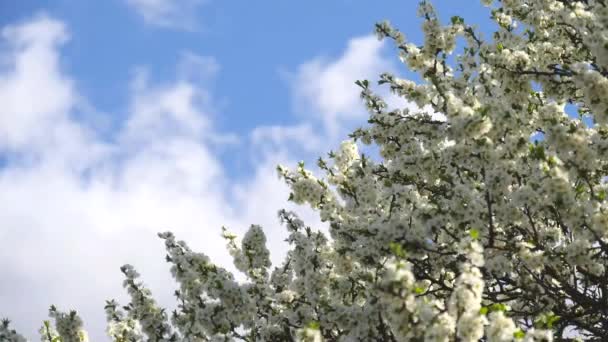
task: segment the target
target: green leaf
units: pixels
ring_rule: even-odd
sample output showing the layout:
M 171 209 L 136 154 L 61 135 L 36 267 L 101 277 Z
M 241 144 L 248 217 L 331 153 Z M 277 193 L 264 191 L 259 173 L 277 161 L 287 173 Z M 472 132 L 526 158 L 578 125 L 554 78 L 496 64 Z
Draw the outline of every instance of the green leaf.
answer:
M 575 191 L 577 195 L 579 195 L 585 192 L 585 185 L 581 183 L 577 187 L 576 185 Z
M 523 339 L 525 336 L 525 332 L 524 332 L 520 329 L 519 329 L 513 333 L 513 337 L 516 339 Z
M 317 321 L 312 321 L 307 324 L 307 328 L 315 330 L 319 330 L 320 328 L 320 323 Z
M 482 117 L 486 117 L 488 114 L 490 110 L 490 107 L 488 106 L 484 106 L 484 108 L 483 106 L 479 112 Z
M 451 19 L 451 23 L 454 25 L 460 24 L 464 24 L 464 18 L 463 18 L 459 16 L 452 16 Z
M 547 328 L 552 328 L 554 324 L 555 323 L 560 320 L 560 316 L 554 314 L 550 314 L 552 315 L 547 316 L 546 321 Z
M 556 322 L 560 319 L 560 316 L 556 315 L 552 312 L 548 312 L 546 313 L 541 315 L 536 319 L 534 323 L 537 328 L 544 328 L 551 329 Z
M 502 43 L 498 43 L 497 46 L 497 50 L 498 52 L 502 52 L 504 49 L 504 45 Z
M 544 146 L 543 146 L 536 143 L 534 144 L 530 144 L 529 146 L 529 150 L 530 154 L 533 159 L 541 160 L 545 160 L 546 156 Z
M 469 233 L 472 239 L 476 240 L 479 239 L 479 231 L 475 229 L 471 229 Z
M 364 89 L 367 89 L 369 86 L 369 81 L 367 80 L 359 80 L 355 81 L 355 84 Z
M 399 243 L 395 242 L 391 242 L 389 245 L 389 247 L 392 253 L 396 256 L 400 258 L 405 258 L 406 256 L 405 250 L 404 250 L 402 245 Z
M 482 307 L 481 309 L 480 307 L 479 313 L 482 315 L 487 315 L 488 311 L 489 313 L 489 308 L 487 307 Z
M 603 189 L 599 191 L 598 192 L 596 196 L 599 201 L 604 201 L 606 198 L 606 190 Z
M 495 303 L 490 306 L 491 311 L 507 311 L 507 306 L 505 304 L 501 303 Z

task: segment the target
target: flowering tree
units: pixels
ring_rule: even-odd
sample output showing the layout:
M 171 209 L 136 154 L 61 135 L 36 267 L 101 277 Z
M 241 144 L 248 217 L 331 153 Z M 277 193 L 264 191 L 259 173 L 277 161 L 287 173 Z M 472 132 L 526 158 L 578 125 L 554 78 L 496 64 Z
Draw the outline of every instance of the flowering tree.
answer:
M 288 230 L 291 248 L 283 264 L 271 270 L 263 229 L 253 225 L 239 242 L 234 234 L 222 232 L 237 268 L 247 276 L 247 282 L 237 282 L 231 274 L 168 233 L 162 233 L 173 275 L 181 287 L 175 292 L 179 307 L 170 315 L 159 308 L 131 265 L 122 268 L 131 302 L 123 308 L 113 301 L 107 302 L 108 335 L 115 341 L 428 341 L 544 341 L 578 339 L 605 341 L 608 334 L 608 219 L 606 193 L 608 134 L 608 6 L 604 0 L 503 0 L 495 4 L 486 0 L 499 27 L 492 40 L 484 40 L 479 32 L 456 16 L 445 27 L 425 0 L 419 6 L 425 37 L 422 47 L 407 42 L 403 34 L 385 22 L 376 25 L 377 36 L 394 40 L 403 63 L 423 79 L 417 83 L 384 73 L 378 83 L 387 85 L 394 93 L 416 104 L 418 109 L 392 109 L 370 89 L 369 81 L 357 81 L 370 114 L 368 127 L 357 129 L 338 151 L 317 162 L 325 177 L 317 178 L 301 164 L 293 171 L 279 166 L 279 173 L 292 188 L 291 201 L 311 205 L 329 225 L 330 237 L 307 226 L 291 212 L 281 211 L 278 215 Z M 86 339 L 76 312 L 66 314 L 50 308 L 55 327 L 46 321 L 41 331 L 43 341 L 81 341 Z M 5 320 L 0 326 L 0 340 L 22 341 Z M 359 153 L 355 141 L 379 147 L 380 159 Z

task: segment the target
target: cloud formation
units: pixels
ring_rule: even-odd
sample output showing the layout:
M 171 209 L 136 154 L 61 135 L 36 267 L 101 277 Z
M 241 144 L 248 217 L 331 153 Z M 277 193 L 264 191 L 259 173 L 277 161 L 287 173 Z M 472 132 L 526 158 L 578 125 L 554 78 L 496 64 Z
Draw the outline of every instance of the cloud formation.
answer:
M 126 0 L 128 5 L 132 7 L 144 20 L 146 23 L 160 27 L 189 30 L 193 30 L 197 28 L 196 21 L 197 21 L 196 12 L 203 4 L 205 0 Z
M 10 151 L 31 150 L 40 150 L 53 141 L 61 138 L 57 135 L 63 130 L 71 130 L 66 114 L 76 101 L 72 82 L 59 73 L 59 57 L 55 50 L 69 38 L 63 24 L 41 15 L 37 20 L 20 25 L 2 29 L 2 39 L 9 43 L 2 55 L 9 57 L 2 66 L 3 71 L 0 75 L 0 96 L 3 100 L 2 111 L 0 118 L 0 148 Z M 51 126 L 51 131 L 45 130 Z
M 357 80 L 364 79 L 376 80 L 380 73 L 394 70 L 394 65 L 383 53 L 384 44 L 372 35 L 353 38 L 349 41 L 346 50 L 336 59 L 317 57 L 300 65 L 292 77 L 292 84 L 298 112 L 313 115 L 323 122 L 324 127 L 329 135 L 334 136 L 338 133 L 343 124 L 355 121 L 360 121 L 367 115 L 360 99 L 360 88 L 353 83 Z

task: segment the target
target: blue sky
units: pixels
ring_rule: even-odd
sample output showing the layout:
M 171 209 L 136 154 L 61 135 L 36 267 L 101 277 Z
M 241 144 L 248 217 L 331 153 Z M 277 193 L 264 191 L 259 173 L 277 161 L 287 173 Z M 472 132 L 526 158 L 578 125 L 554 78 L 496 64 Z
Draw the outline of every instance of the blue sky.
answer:
M 366 115 L 353 82 L 361 77 L 373 80 L 384 70 L 408 76 L 390 45 L 379 43 L 371 33 L 376 20 L 389 19 L 412 41 L 421 43 L 420 22 L 416 15 L 416 1 L 386 1 L 378 3 L 350 0 L 318 1 L 122 0 L 92 1 L 70 0 L 42 1 L 36 0 L 0 1 L 0 160 L 0 239 L 6 247 L 0 250 L 0 316 L 10 316 L 16 327 L 33 339 L 49 305 L 79 309 L 93 338 L 103 340 L 103 299 L 124 299 L 118 267 L 127 262 L 136 266 L 162 303 L 171 306 L 172 284 L 163 257 L 162 245 L 154 233 L 169 229 L 228 268 L 232 267 L 219 235 L 222 224 L 241 233 L 252 223 L 265 225 L 276 262 L 284 251 L 283 232 L 276 219 L 277 210 L 285 207 L 299 211 L 308 223 L 323 228 L 314 212 L 285 203 L 288 191 L 273 173 L 277 163 L 292 165 L 299 160 L 312 161 L 338 145 L 351 129 L 365 123 Z M 489 31 L 489 12 L 476 1 L 457 2 L 444 0 L 435 2 L 444 21 L 457 14 Z

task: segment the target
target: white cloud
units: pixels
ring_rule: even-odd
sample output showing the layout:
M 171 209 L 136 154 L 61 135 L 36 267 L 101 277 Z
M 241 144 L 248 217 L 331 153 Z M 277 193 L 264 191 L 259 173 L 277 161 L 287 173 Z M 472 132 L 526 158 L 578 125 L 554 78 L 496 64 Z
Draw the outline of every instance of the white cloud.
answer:
M 129 139 L 156 139 L 159 135 L 178 136 L 185 136 L 193 138 L 202 138 L 205 132 L 210 130 L 208 113 L 202 112 L 200 108 L 206 108 L 210 100 L 209 94 L 203 89 L 197 88 L 194 84 L 181 80 L 175 83 L 154 88 L 150 87 L 144 73 L 140 72 L 133 83 L 134 100 L 132 106 L 132 116 L 127 120 L 125 136 Z
M 281 241 L 285 236 L 276 218 L 276 211 L 285 206 L 288 190 L 276 177 L 274 166 L 287 155 L 281 153 L 261 153 L 249 179 L 233 182 L 226 177 L 214 147 L 227 139 L 213 130 L 212 119 L 214 108 L 211 94 L 198 83 L 184 76 L 184 65 L 205 65 L 209 68 L 203 75 L 211 75 L 218 69 L 209 58 L 190 55 L 182 62 L 175 81 L 154 85 L 142 70 L 137 74 L 131 87 L 132 99 L 125 122 L 111 137 L 105 136 L 70 115 L 85 109 L 73 82 L 60 67 L 60 47 L 68 38 L 67 30 L 61 22 L 44 16 L 2 31 L 8 48 L 0 53 L 0 60 L 6 61 L 0 71 L 0 96 L 5 104 L 0 110 L 0 148 L 8 158 L 0 173 L 0 240 L 4 244 L 0 251 L 0 291 L 1 315 L 9 315 L 17 328 L 33 339 L 51 303 L 66 309 L 75 308 L 81 312 L 93 340 L 104 340 L 103 300 L 115 297 L 124 299 L 119 268 L 123 263 L 132 263 L 139 269 L 161 303 L 171 307 L 174 287 L 165 262 L 162 241 L 156 237 L 155 232 L 171 230 L 197 250 L 204 252 L 220 264 L 228 266 L 231 262 L 220 235 L 220 226 L 225 225 L 238 232 L 243 232 L 251 223 L 265 224 L 274 251 L 284 251 Z M 315 217 L 309 211 L 304 211 L 309 221 Z
M 200 6 L 204 3 L 204 0 L 126 0 L 128 4 L 140 14 L 146 22 L 152 25 L 163 27 L 192 30 L 197 28 L 196 21 L 196 12 Z
M 177 67 L 177 71 L 179 79 L 200 82 L 207 82 L 215 76 L 220 70 L 220 65 L 214 57 L 210 56 L 201 56 L 189 51 L 182 51 L 180 55 L 180 61 Z
M 253 129 L 250 135 L 251 142 L 256 149 L 260 149 L 264 153 L 268 154 L 277 150 L 282 150 L 283 152 L 290 151 L 297 149 L 304 153 L 318 153 L 323 147 L 321 143 L 323 138 L 315 129 L 312 124 L 308 122 L 290 126 L 276 125 L 260 126 Z
M 41 15 L 37 20 L 18 26 L 7 27 L 2 30 L 2 37 L 8 44 L 1 54 L 9 56 L 2 65 L 0 77 L 0 98 L 2 98 L 2 111 L 0 115 L 0 148 L 8 150 L 19 150 L 23 148 L 40 148 L 57 137 L 56 133 L 63 129 L 69 129 L 66 114 L 75 102 L 72 82 L 58 73 L 60 59 L 55 49 L 69 37 L 62 23 L 54 21 Z M 51 131 L 47 130 L 50 125 Z
M 335 135 L 344 122 L 360 121 L 367 114 L 360 98 L 360 88 L 353 83 L 357 80 L 362 79 L 376 80 L 380 73 L 393 69 L 393 63 L 383 55 L 383 44 L 373 35 L 351 38 L 344 53 L 335 60 L 319 57 L 313 59 L 300 65 L 291 80 L 298 112 L 314 115 L 323 122 L 325 128 L 330 135 Z

